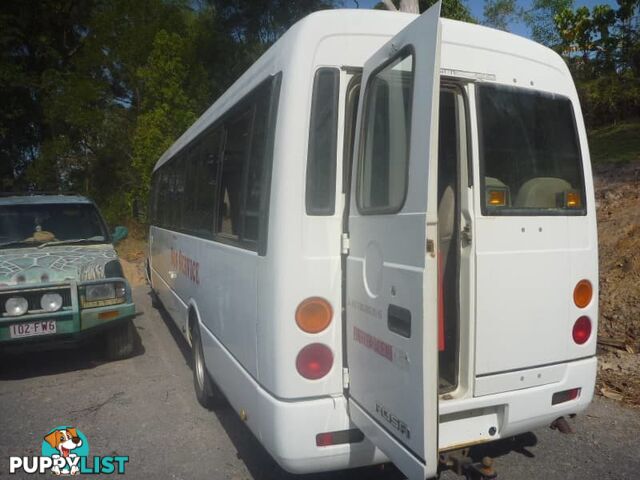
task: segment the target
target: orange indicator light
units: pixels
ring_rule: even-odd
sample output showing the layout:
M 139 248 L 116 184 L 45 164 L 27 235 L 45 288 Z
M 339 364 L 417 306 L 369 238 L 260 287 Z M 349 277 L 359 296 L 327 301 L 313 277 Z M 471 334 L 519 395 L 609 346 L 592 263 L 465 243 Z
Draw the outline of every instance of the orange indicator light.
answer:
M 488 193 L 487 201 L 490 206 L 506 206 L 506 190 L 489 190 Z

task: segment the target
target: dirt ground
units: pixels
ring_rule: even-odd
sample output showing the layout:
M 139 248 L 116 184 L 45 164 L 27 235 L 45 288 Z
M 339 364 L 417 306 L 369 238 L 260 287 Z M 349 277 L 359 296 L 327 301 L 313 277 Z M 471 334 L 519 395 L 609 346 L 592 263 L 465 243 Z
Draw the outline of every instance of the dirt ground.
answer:
M 596 392 L 607 397 L 619 400 L 631 405 L 640 406 L 640 161 L 623 165 L 603 165 L 595 168 L 595 179 L 599 241 L 600 287 L 599 350 L 599 375 Z
M 598 165 L 594 167 L 599 239 L 600 289 L 599 348 L 599 374 L 596 393 L 640 408 L 640 162 L 624 164 Z M 146 248 L 145 233 L 141 227 L 132 227 L 128 238 L 118 246 L 125 275 L 134 287 L 145 283 L 144 262 Z
M 144 262 L 147 250 L 146 233 L 146 228 L 139 224 L 131 224 L 127 226 L 129 232 L 128 237 L 116 247 L 124 272 L 125 276 L 129 281 L 132 286 L 145 285 Z

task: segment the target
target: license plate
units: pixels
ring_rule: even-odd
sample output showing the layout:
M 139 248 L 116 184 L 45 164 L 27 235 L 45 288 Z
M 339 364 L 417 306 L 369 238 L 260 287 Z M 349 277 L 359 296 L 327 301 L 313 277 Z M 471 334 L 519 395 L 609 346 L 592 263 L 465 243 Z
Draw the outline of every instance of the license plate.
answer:
M 18 338 L 52 334 L 56 333 L 56 320 L 43 320 L 45 321 L 28 322 L 10 325 L 10 334 L 11 338 Z

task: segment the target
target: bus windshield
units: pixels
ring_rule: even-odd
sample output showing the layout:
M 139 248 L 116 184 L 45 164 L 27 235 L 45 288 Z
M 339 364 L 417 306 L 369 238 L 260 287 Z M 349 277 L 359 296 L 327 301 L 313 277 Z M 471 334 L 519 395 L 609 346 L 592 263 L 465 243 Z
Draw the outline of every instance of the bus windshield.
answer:
M 480 147 L 480 169 L 482 188 L 482 211 L 484 215 L 584 215 L 586 211 L 581 157 L 571 101 L 562 96 L 510 87 L 491 85 L 479 85 L 477 98 Z
M 108 236 L 104 223 L 94 205 L 78 203 L 66 203 L 62 204 L 34 204 L 0 205 L 0 248 L 32 246 L 41 245 L 51 242 L 68 242 L 73 241 L 93 243 L 106 243 Z

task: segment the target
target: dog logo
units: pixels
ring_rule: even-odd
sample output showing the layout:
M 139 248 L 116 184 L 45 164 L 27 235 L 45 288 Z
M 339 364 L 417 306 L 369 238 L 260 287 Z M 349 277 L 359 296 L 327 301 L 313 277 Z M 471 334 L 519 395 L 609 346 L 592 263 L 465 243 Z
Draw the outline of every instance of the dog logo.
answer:
M 89 457 L 89 443 L 86 436 L 77 428 L 68 426 L 58 426 L 42 437 L 40 456 L 13 456 L 9 458 L 9 473 L 14 474 L 20 473 L 33 474 L 51 473 L 58 476 L 73 476 L 81 474 L 103 475 L 124 474 L 126 465 L 129 461 L 129 456 L 97 456 Z
M 58 466 L 60 462 L 55 462 L 50 471 L 57 475 L 77 475 L 80 471 L 79 464 L 79 457 L 78 453 L 85 457 L 88 455 L 88 443 L 79 436 L 83 434 L 75 428 L 65 427 L 58 427 L 44 437 L 42 456 L 48 456 L 54 459 L 63 459 L 62 467 Z M 53 453 L 47 449 L 45 443 L 57 452 Z M 83 445 L 87 445 L 85 449 L 79 450 Z

